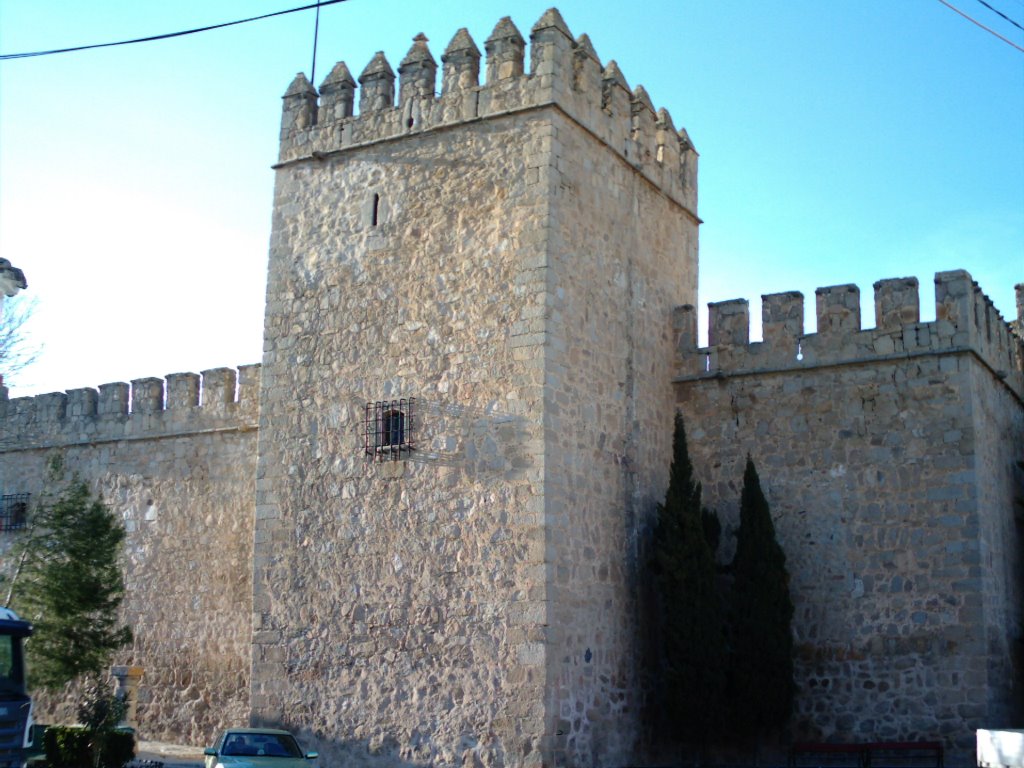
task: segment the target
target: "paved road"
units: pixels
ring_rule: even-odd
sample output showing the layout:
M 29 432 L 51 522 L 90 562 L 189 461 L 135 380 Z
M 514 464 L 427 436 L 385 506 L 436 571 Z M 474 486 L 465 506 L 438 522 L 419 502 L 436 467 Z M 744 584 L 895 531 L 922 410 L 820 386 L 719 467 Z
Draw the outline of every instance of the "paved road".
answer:
M 161 742 L 143 741 L 138 742 L 135 764 L 154 763 L 162 763 L 164 768 L 200 768 L 204 765 L 202 748 Z

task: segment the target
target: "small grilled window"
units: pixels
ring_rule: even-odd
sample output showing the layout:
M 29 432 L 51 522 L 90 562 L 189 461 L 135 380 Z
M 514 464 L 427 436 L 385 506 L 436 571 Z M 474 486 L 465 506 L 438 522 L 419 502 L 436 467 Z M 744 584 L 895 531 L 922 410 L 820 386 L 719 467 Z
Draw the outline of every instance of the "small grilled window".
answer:
M 415 398 L 403 399 L 396 400 L 371 402 L 366 403 L 365 417 L 364 442 L 365 453 L 372 459 L 378 461 L 399 459 L 414 449 L 415 409 Z
M 382 422 L 381 447 L 402 446 L 405 442 L 405 416 L 398 408 L 383 412 Z
M 22 530 L 27 526 L 28 509 L 30 494 L 23 493 L 21 494 L 11 494 L 0 496 L 0 532 L 5 532 Z

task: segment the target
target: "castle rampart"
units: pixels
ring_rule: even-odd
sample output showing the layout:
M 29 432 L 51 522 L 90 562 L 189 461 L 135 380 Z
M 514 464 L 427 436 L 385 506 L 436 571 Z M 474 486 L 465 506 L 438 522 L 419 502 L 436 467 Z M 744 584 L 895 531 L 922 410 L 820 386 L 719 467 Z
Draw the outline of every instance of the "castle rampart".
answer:
M 164 379 L 147 378 L 12 400 L 0 389 L 0 494 L 28 494 L 33 501 L 55 491 L 48 469 L 50 456 L 60 454 L 67 470 L 87 482 L 124 522 L 127 534 L 125 553 L 126 598 L 122 610 L 135 635 L 133 645 L 121 651 L 115 661 L 143 667 L 144 675 L 138 694 L 137 715 L 141 734 L 148 738 L 207 742 L 216 729 L 230 722 L 244 722 L 247 717 L 251 635 L 247 607 L 251 602 L 251 551 L 260 365 L 173 374 Z M 39 699 L 39 717 L 47 722 L 75 721 L 75 701 L 47 697 Z M 19 533 L 0 531 L 0 553 Z M 8 565 L 0 557 L 0 572 Z
M 395 104 L 395 75 L 383 52 L 378 52 L 359 77 L 359 115 L 354 111 L 356 84 L 345 62 L 338 62 L 317 91 L 300 72 L 285 93 L 281 133 L 280 163 L 319 157 L 346 149 L 554 105 L 618 154 L 626 162 L 695 217 L 697 208 L 697 154 L 685 130 L 677 130 L 667 109 L 656 110 L 642 85 L 632 90 L 614 60 L 603 66 L 586 34 L 575 40 L 557 10 L 549 9 L 530 32 L 530 72 L 525 71 L 525 40 L 509 17 L 500 20 L 485 43 L 486 82 L 479 84 L 480 52 L 466 28 L 458 30 L 442 56 L 441 94 L 435 95 L 436 64 L 423 35 L 418 35 L 398 69 L 398 100 Z
M 971 763 L 974 728 L 1016 722 L 1014 645 L 1022 637 L 1019 537 L 1014 509 L 1020 498 L 1019 448 L 1024 442 L 1024 377 L 1021 339 L 964 270 L 939 273 L 935 279 L 936 320 L 921 323 L 917 279 L 881 280 L 874 285 L 876 328 L 861 328 L 859 290 L 850 284 L 816 290 L 817 333 L 803 333 L 803 295 L 794 292 L 766 295 L 762 299 L 763 342 L 750 342 L 746 301 L 710 304 L 708 347 L 697 347 L 695 313 L 690 306 L 675 311 L 677 405 L 686 420 L 691 456 L 708 504 L 719 512 L 727 532 L 738 524 L 739 477 L 747 454 L 756 462 L 789 566 L 795 610 L 797 701 L 793 737 L 837 740 L 944 739 L 950 765 Z
M 921 322 L 917 278 L 882 279 L 874 284 L 876 328 L 861 329 L 860 290 L 854 285 L 827 286 L 816 290 L 817 333 L 803 333 L 804 296 L 796 291 L 762 296 L 762 342 L 749 341 L 749 311 L 746 299 L 709 304 L 708 347 L 698 349 L 696 311 L 691 305 L 677 308 L 673 321 L 678 340 L 677 381 L 706 376 L 761 374 L 771 370 L 794 371 L 833 365 L 868 363 L 932 355 L 972 354 L 1020 400 L 1024 402 L 1024 342 L 965 270 L 938 273 L 935 278 L 936 321 Z
M 0 451 L 53 448 L 110 441 L 149 439 L 229 429 L 255 429 L 258 422 L 260 366 L 256 364 L 234 368 L 218 368 L 196 373 L 171 373 L 165 378 L 140 378 L 128 383 L 120 382 L 101 384 L 98 389 L 84 388 L 23 398 L 8 399 L 6 388 L 0 388 Z

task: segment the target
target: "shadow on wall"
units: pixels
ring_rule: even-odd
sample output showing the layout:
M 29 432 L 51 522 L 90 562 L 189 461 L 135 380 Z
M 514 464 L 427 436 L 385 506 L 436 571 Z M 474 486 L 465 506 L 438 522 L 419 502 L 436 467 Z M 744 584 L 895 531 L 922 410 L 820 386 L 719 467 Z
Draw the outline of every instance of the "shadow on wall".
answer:
M 516 480 L 533 465 L 533 454 L 540 450 L 529 441 L 541 439 L 535 424 L 523 416 L 503 411 L 496 406 L 480 407 L 458 404 L 445 404 L 418 398 L 415 433 L 416 450 L 402 456 L 404 460 L 414 463 L 444 466 L 459 470 L 468 477 L 479 480 L 494 479 Z M 353 408 L 359 407 L 354 400 Z

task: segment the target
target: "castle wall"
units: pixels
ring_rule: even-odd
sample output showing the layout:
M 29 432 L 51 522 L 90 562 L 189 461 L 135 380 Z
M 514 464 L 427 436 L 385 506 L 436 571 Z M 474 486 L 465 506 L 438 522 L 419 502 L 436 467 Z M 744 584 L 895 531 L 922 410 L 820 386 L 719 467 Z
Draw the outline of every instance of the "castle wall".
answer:
M 712 304 L 708 349 L 696 349 L 691 307 L 677 315 L 681 350 L 676 383 L 679 407 L 686 418 L 692 458 L 709 505 L 718 509 L 727 530 L 737 526 L 743 461 L 748 452 L 757 464 L 791 575 L 799 689 L 794 724 L 795 738 L 849 740 L 944 739 L 953 765 L 971 762 L 974 728 L 1009 718 L 1009 649 L 1020 631 L 1019 538 L 1010 501 L 1023 490 L 1013 467 L 1022 437 L 1022 347 L 964 271 L 936 276 L 937 320 L 920 323 L 916 279 L 876 283 L 877 329 L 860 330 L 858 290 L 850 285 L 817 291 L 818 333 L 802 334 L 802 296 L 784 293 L 763 297 L 764 343 L 748 344 L 746 302 Z
M 1024 567 L 1020 528 L 1024 506 L 1024 469 L 1017 464 L 1024 453 L 1024 406 L 1005 386 L 994 386 L 991 371 L 977 365 L 971 372 L 976 460 L 978 507 L 988 513 L 980 516 L 980 541 L 978 564 L 984 597 L 982 620 L 990 653 L 985 671 L 989 692 L 988 710 L 969 713 L 998 728 L 1012 728 L 1018 723 L 1024 707 L 1024 646 Z
M 638 435 L 672 407 L 670 308 L 696 294 L 696 153 L 665 111 L 655 112 L 642 88 L 630 91 L 614 62 L 603 68 L 585 36 L 574 41 L 557 12 L 549 11 L 531 30 L 530 73 L 525 72 L 525 40 L 506 18 L 487 40 L 486 82 L 478 85 L 479 51 L 463 29 L 445 50 L 441 97 L 434 98 L 434 61 L 420 36 L 401 65 L 396 108 L 394 76 L 382 53 L 361 74 L 360 115 L 354 115 L 354 79 L 340 62 L 316 92 L 300 75 L 286 92 L 268 290 L 255 535 L 253 709 L 255 719 L 298 727 L 329 759 L 355 765 L 415 762 L 513 765 L 621 763 L 636 748 L 639 689 L 633 619 L 638 533 L 666 479 L 669 434 L 645 444 Z M 416 397 L 416 451 L 396 462 L 367 462 L 361 430 L 366 402 Z M 634 550 L 624 562 L 622 541 Z
M 251 601 L 251 552 L 259 366 L 241 368 L 236 399 L 236 371 L 220 369 L 197 374 L 174 374 L 166 380 L 147 379 L 61 393 L 12 400 L 0 399 L 0 485 L 4 493 L 31 493 L 35 502 L 48 491 L 47 464 L 53 454 L 63 455 L 67 470 L 80 475 L 122 519 L 126 528 L 124 621 L 133 629 L 134 643 L 117 654 L 114 662 L 140 666 L 144 671 L 138 693 L 137 719 L 141 738 L 208 743 L 218 727 L 247 720 L 251 635 L 246 607 Z M 77 701 L 74 692 L 40 697 L 38 719 L 42 722 L 75 722 Z M 5 532 L 6 545 L 19 534 Z
M 218 728 L 251 721 L 291 728 L 330 765 L 619 766 L 642 756 L 644 618 L 639 610 L 648 535 L 667 483 L 673 406 L 686 416 L 691 454 L 708 502 L 735 532 L 744 459 L 749 452 L 759 469 L 792 576 L 799 694 L 791 736 L 819 740 L 946 739 L 953 765 L 970 762 L 974 728 L 1014 725 L 1022 635 L 1020 505 L 1024 492 L 1024 375 L 1019 327 L 1013 332 L 963 271 L 936 276 L 936 321 L 921 323 L 916 279 L 880 281 L 875 287 L 877 328 L 862 330 L 856 286 L 818 289 L 816 334 L 804 334 L 802 295 L 763 296 L 763 342 L 751 344 L 746 301 L 712 304 L 708 348 L 698 349 L 694 309 L 697 278 L 697 155 L 687 135 L 610 61 L 603 66 L 585 34 L 575 39 L 553 9 L 533 26 L 528 44 L 508 17 L 498 23 L 481 52 L 463 28 L 446 48 L 437 96 L 437 63 L 420 35 L 395 73 L 379 52 L 356 81 L 340 61 L 317 90 L 300 74 L 284 96 L 268 278 L 263 365 L 150 379 L 11 401 L 0 387 L 0 492 L 43 494 L 47 459 L 56 451 L 123 517 L 127 530 L 125 615 L 136 640 L 116 661 L 144 667 L 138 710 L 142 737 L 206 744 Z M 378 432 L 393 407 L 402 410 L 401 452 Z M 42 701 L 43 718 L 72 719 L 71 695 Z
M 549 700 L 555 717 L 554 765 L 626 765 L 636 760 L 640 744 L 642 711 L 639 578 L 645 561 L 644 534 L 652 524 L 656 504 L 663 499 L 671 453 L 671 430 L 664 427 L 673 407 L 671 310 L 679 300 L 692 301 L 696 295 L 697 220 L 606 147 L 559 115 L 554 122 L 550 256 L 548 342 L 545 348 L 545 523 L 551 586 L 549 593 Z

